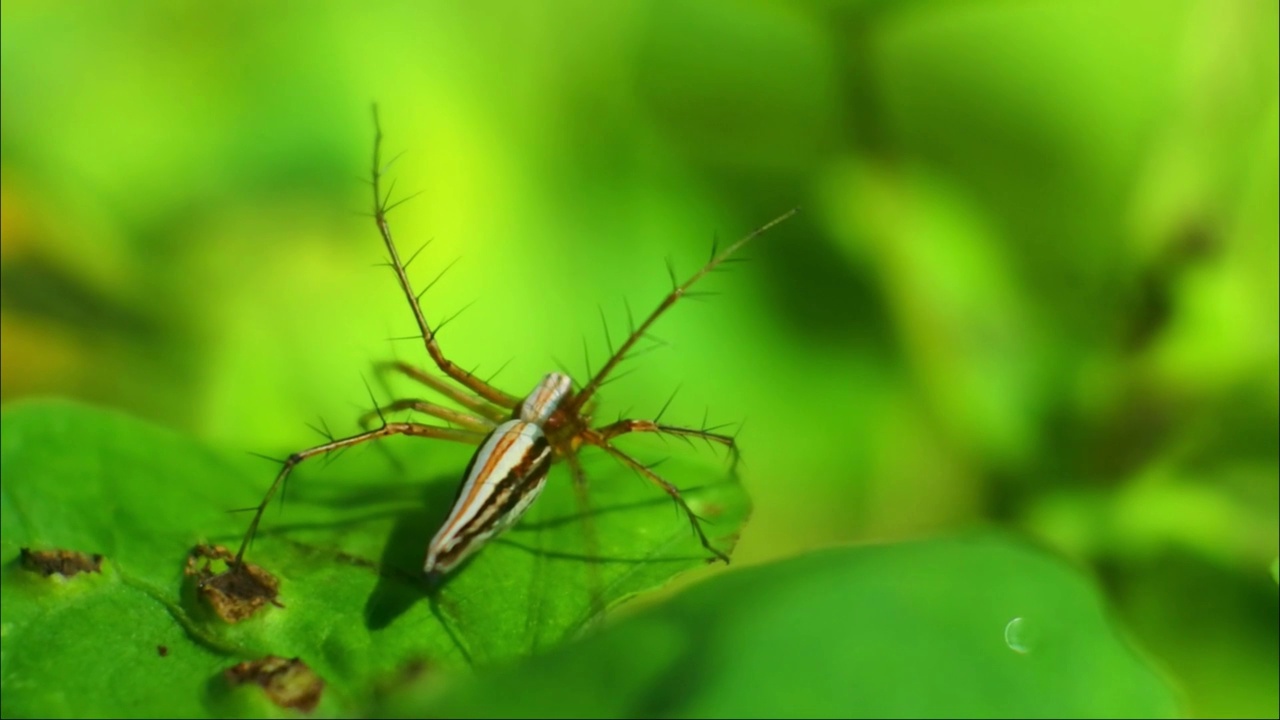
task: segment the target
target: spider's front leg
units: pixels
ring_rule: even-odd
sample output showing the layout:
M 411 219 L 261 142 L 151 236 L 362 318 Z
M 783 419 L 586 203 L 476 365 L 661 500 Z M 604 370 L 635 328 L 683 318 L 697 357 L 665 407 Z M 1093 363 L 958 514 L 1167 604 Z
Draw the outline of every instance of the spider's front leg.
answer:
M 420 294 L 414 292 L 406 270 L 407 263 L 401 260 L 387 220 L 387 214 L 399 203 L 391 204 L 388 193 L 383 195 L 381 184 L 383 168 L 381 162 L 381 146 L 382 136 L 376 105 L 373 109 L 375 128 L 375 137 L 371 175 L 374 204 L 373 217 L 390 256 L 390 265 L 412 310 L 428 353 L 438 368 L 446 375 L 489 402 L 502 407 L 512 409 L 520 405 L 521 399 L 508 394 L 484 381 L 445 357 L 436 339 L 436 333 L 440 327 L 433 329 L 426 319 L 419 302 Z

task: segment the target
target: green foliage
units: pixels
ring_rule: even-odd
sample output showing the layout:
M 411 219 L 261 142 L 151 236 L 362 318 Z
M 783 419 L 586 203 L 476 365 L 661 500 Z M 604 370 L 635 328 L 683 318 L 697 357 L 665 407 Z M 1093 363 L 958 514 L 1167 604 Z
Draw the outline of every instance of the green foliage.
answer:
M 682 382 L 669 420 L 749 421 L 742 435 L 754 515 L 733 562 L 748 566 L 835 545 L 933 536 L 988 521 L 1027 534 L 1093 571 L 1123 623 L 1173 676 L 1194 717 L 1280 715 L 1280 622 L 1267 572 L 1280 538 L 1280 174 L 1280 4 L 1194 0 L 983 2 L 656 0 L 637 2 L 188 3 L 165 7 L 8 0 L 0 4 L 0 270 L 3 292 L 0 401 L 55 395 L 119 409 L 225 449 L 286 453 L 314 439 L 301 424 L 322 415 L 340 432 L 368 398 L 359 375 L 377 360 L 427 361 L 419 344 L 385 342 L 415 332 L 402 296 L 383 268 L 381 245 L 368 218 L 369 101 L 380 102 L 398 195 L 422 192 L 390 219 L 406 255 L 433 238 L 410 271 L 419 288 L 460 259 L 424 299 L 427 317 L 438 321 L 475 302 L 441 340 L 452 359 L 485 375 L 510 359 L 498 382 L 512 394 L 525 392 L 559 361 L 581 382 L 584 343 L 597 367 L 605 346 L 597 302 L 617 340 L 628 303 L 642 314 L 666 291 L 665 255 L 685 272 L 704 259 L 714 233 L 725 241 L 796 204 L 803 213 L 743 253 L 749 261 L 705 281 L 709 302 L 683 302 L 655 328 L 666 343 L 601 395 L 601 418 L 622 410 L 650 417 Z M 412 569 L 466 458 L 465 447 L 389 442 L 411 472 L 394 471 L 378 450 L 303 470 L 255 553 L 279 570 L 313 547 Z M 241 486 L 183 491 L 216 494 L 185 540 L 234 541 L 244 519 L 221 511 L 255 503 L 272 469 L 234 461 Z M 640 483 L 604 463 L 592 467 L 598 501 L 650 498 Z M 573 551 L 577 530 L 555 526 L 509 534 L 509 542 Z M 392 629 L 422 612 L 379 580 Z M 669 467 L 683 486 L 722 477 L 706 455 L 707 466 Z M 367 595 L 344 599 L 342 618 L 375 615 Z M 554 632 L 509 641 L 526 649 L 555 644 Z M 543 498 L 553 516 L 575 512 L 564 494 Z M 300 577 L 287 577 L 285 590 L 290 618 Z M 378 399 L 419 394 L 404 382 Z M 187 471 L 170 482 L 208 482 Z
M 1097 593 L 1073 568 L 998 533 L 977 533 L 954 539 L 830 550 L 719 576 L 579 643 L 445 691 L 429 676 L 387 699 L 381 712 L 397 716 L 538 717 L 1174 717 L 1179 711 L 1168 686 L 1126 647 L 1102 609 Z
M 62 403 L 41 403 L 6 408 L 2 425 L 3 688 L 5 715 L 216 714 L 229 711 L 217 673 L 240 659 L 299 656 L 330 683 L 324 701 L 331 711 L 351 712 L 369 703 L 377 681 L 415 663 L 449 671 L 524 656 L 563 641 L 592 619 L 595 597 L 610 605 L 708 561 L 687 523 L 660 491 L 629 477 L 591 474 L 600 563 L 590 563 L 568 478 L 545 491 L 520 526 L 494 542 L 453 576 L 433 603 L 417 582 L 423 549 L 446 511 L 461 470 L 418 450 L 435 442 L 406 444 L 394 450 L 413 470 L 401 476 L 376 452 L 341 458 L 332 467 L 364 477 L 362 483 L 330 482 L 301 467 L 283 512 L 269 511 L 264 530 L 247 557 L 281 578 L 281 607 L 231 627 L 212 617 L 184 576 L 185 558 L 198 542 L 234 544 L 249 518 L 226 510 L 254 503 L 270 480 L 271 468 L 259 462 L 234 462 L 185 438 L 120 415 Z M 723 481 L 688 490 L 689 504 L 711 520 L 710 535 L 724 547 L 731 547 L 750 507 L 739 485 Z M 104 554 L 103 573 L 44 578 L 23 568 L 17 559 L 23 547 Z
M 185 554 L 199 541 L 232 541 L 243 520 L 222 511 L 262 484 L 261 475 L 183 438 L 122 416 L 56 402 L 11 407 L 3 417 L 3 689 L 5 715 L 256 715 L 277 713 L 256 685 L 230 690 L 221 673 L 241 658 L 299 656 L 328 683 L 319 712 L 466 715 L 743 715 L 882 716 L 952 714 L 995 716 L 1057 715 L 1170 716 L 1175 709 L 1167 688 L 1126 649 L 1106 620 L 1096 593 L 1074 570 L 999 536 L 830 551 L 720 577 L 579 643 L 551 649 L 582 626 L 590 610 L 587 574 L 574 516 L 562 516 L 565 493 L 552 493 L 515 535 L 520 542 L 495 544 L 462 569 L 433 604 L 413 581 L 415 549 L 441 513 L 407 505 L 414 495 L 381 485 L 311 493 L 300 480 L 286 515 L 253 549 L 252 559 L 281 576 L 283 607 L 231 627 L 213 618 L 183 576 Z M 603 597 L 611 603 L 705 561 L 679 517 L 636 493 L 613 492 L 598 504 Z M 17 557 L 21 547 L 74 549 L 106 555 L 101 573 L 45 577 L 23 568 Z M 719 538 L 734 534 L 745 517 L 745 497 L 735 484 L 720 484 L 690 494 L 703 513 L 716 517 Z M 551 653 L 465 681 L 456 679 L 469 662 L 486 667 L 542 651 Z M 381 519 L 352 517 L 387 499 L 398 500 Z

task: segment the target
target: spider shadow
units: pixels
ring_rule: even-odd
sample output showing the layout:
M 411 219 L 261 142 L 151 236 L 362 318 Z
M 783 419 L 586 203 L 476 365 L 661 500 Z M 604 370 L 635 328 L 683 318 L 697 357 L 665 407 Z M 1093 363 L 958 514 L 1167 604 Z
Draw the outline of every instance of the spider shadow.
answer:
M 421 568 L 428 540 L 443 522 L 453 503 L 458 489 L 458 478 L 453 473 L 440 473 L 430 477 L 350 486 L 347 479 L 337 482 L 312 482 L 289 493 L 290 501 L 309 506 L 343 510 L 344 518 L 276 523 L 259 529 L 256 538 L 271 537 L 309 553 L 326 555 L 332 560 L 376 574 L 377 582 L 365 605 L 363 616 L 369 630 L 383 629 L 429 593 Z M 392 528 L 377 559 L 289 538 L 293 532 L 313 530 L 337 531 L 389 520 Z
M 365 605 L 363 614 L 366 627 L 370 630 L 380 630 L 386 628 L 418 602 L 431 599 L 432 591 L 422 571 L 422 565 L 429 540 L 444 521 L 456 496 L 458 485 L 457 477 L 441 475 L 421 486 L 419 496 L 421 501 L 414 506 L 395 513 L 393 523 L 377 565 L 378 580 Z
M 390 519 L 392 526 L 377 560 L 339 554 L 339 560 L 369 570 L 378 578 L 363 608 L 363 620 L 367 629 L 374 631 L 387 628 L 417 603 L 426 600 L 439 618 L 441 594 L 453 576 L 462 571 L 473 558 L 444 578 L 442 585 L 431 587 L 421 569 L 429 540 L 443 523 L 456 497 L 459 479 L 451 473 L 442 473 L 416 482 L 406 481 L 334 489 L 332 485 L 311 484 L 307 490 L 294 494 L 296 499 L 309 504 L 340 508 L 359 514 L 337 522 L 281 524 L 261 534 L 266 535 L 286 535 L 292 530 L 321 527 L 358 526 L 367 522 Z M 583 521 L 588 516 L 596 518 L 671 503 L 669 498 L 659 494 L 650 499 L 595 506 L 586 512 L 570 513 L 532 522 L 524 521 L 512 528 L 512 537 L 495 539 L 495 544 L 504 544 L 547 559 L 625 565 L 655 562 L 682 562 L 691 559 L 682 555 L 662 558 L 597 556 L 539 548 L 519 541 L 520 536 Z M 721 482 L 685 489 L 692 496 L 721 484 Z
M 365 606 L 364 621 L 369 630 L 385 629 L 418 602 L 425 600 L 432 605 L 432 612 L 439 616 L 441 596 L 452 578 L 475 559 L 471 557 L 446 577 L 440 585 L 431 587 L 421 569 L 427 543 L 443 522 L 453 502 L 457 489 L 456 482 L 441 480 L 429 482 L 422 490 L 422 502 L 414 508 L 398 512 L 378 563 L 378 581 Z M 631 565 L 668 562 L 677 563 L 706 558 L 682 554 L 658 558 L 650 556 L 599 556 L 538 548 L 521 542 L 512 537 L 498 537 L 493 542 L 548 559 L 599 563 L 603 565 Z M 518 523 L 510 532 L 515 536 L 583 521 L 588 516 L 595 518 L 615 513 L 624 513 L 644 508 L 670 504 L 670 499 L 660 495 L 650 500 L 620 503 L 596 507 L 586 512 L 572 513 L 540 521 Z M 714 488 L 719 482 L 689 489 L 694 493 Z

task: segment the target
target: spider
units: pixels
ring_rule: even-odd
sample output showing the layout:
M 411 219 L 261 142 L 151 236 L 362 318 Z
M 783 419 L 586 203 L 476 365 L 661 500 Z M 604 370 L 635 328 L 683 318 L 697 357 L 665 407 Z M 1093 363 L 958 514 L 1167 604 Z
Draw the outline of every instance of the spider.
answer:
M 330 441 L 289 455 L 257 507 L 230 569 L 244 571 L 244 555 L 269 504 L 293 469 L 305 460 L 394 435 L 434 438 L 479 446 L 465 471 L 450 513 L 429 544 L 423 568 L 428 588 L 438 588 L 446 575 L 500 533 L 514 525 L 542 491 L 552 462 L 566 462 L 580 501 L 585 497 L 586 480 L 578 454 L 585 445 L 597 447 L 666 492 L 685 514 L 705 550 L 727 564 L 729 556 L 709 542 L 700 521 L 675 486 L 613 444 L 614 438 L 631 433 L 654 433 L 707 440 L 736 452 L 735 438 L 708 430 L 666 425 L 657 420 L 624 419 L 598 426 L 592 423 L 591 411 L 596 393 L 654 322 L 688 292 L 692 285 L 719 266 L 750 241 L 793 216 L 799 209 L 792 209 L 712 255 L 711 259 L 687 281 L 677 284 L 672 272 L 673 290 L 629 334 L 594 375 L 576 392 L 567 373 L 550 372 L 524 398 L 506 393 L 446 358 L 420 305 L 421 294 L 414 291 L 389 227 L 386 214 L 396 206 L 382 193 L 381 130 L 376 104 L 373 109 L 375 132 L 372 168 L 373 218 L 389 255 L 389 263 L 412 311 L 427 352 L 447 380 L 400 361 L 384 366 L 419 382 L 467 410 L 461 411 L 418 399 L 400 399 L 372 412 L 382 421 L 380 427 Z M 445 421 L 450 427 L 411 422 L 386 422 L 384 412 L 411 410 Z

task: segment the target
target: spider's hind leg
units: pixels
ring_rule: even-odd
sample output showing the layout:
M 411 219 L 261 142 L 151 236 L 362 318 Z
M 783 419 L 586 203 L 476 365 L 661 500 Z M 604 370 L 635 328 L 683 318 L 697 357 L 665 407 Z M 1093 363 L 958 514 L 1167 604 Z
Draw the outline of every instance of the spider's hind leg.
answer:
M 322 456 L 356 445 L 395 435 L 406 435 L 442 439 L 469 444 L 479 444 L 485 437 L 485 433 L 452 428 L 446 428 L 407 422 L 384 423 L 380 428 L 328 442 L 292 454 L 283 462 L 280 470 L 268 490 L 254 510 L 253 518 L 231 565 L 233 569 L 242 568 L 244 555 L 257 531 L 265 510 L 296 466 L 313 457 Z
M 582 528 L 585 554 L 587 558 L 587 589 L 589 596 L 588 614 L 584 621 L 586 625 L 603 618 L 605 610 L 604 591 L 599 562 L 599 537 L 592 513 L 586 476 L 580 460 L 576 452 L 570 452 L 564 456 L 572 478 L 578 513 L 582 520 Z
M 649 467 L 613 446 L 606 440 L 594 437 L 591 442 L 659 487 L 671 497 L 685 514 L 704 548 L 720 560 L 728 564 L 730 560 L 728 554 L 713 546 L 702 527 L 702 520 L 692 510 L 678 488 L 660 476 Z
M 606 443 L 618 436 L 633 433 L 652 433 L 677 437 L 691 443 L 695 438 L 726 447 L 734 469 L 740 460 L 740 450 L 734 436 L 716 432 L 717 428 L 696 429 L 662 424 L 656 421 L 632 419 L 622 419 L 595 430 Z

